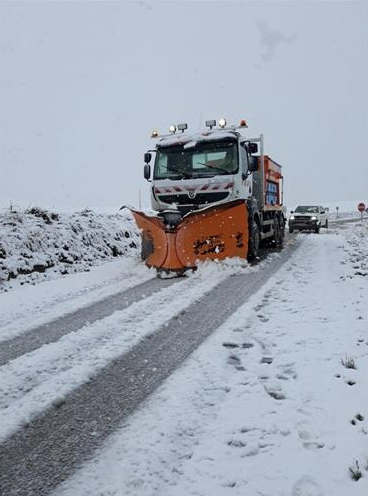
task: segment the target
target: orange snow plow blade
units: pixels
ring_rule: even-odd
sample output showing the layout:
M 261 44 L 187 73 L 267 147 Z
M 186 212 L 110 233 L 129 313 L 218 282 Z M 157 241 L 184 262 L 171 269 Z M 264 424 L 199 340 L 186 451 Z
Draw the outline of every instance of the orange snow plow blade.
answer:
M 151 217 L 141 212 L 132 210 L 135 219 L 141 231 L 142 241 L 142 257 L 149 267 L 155 267 L 164 271 L 183 271 L 188 268 L 195 268 L 198 261 L 213 259 L 222 260 L 228 257 L 237 257 L 246 258 L 248 250 L 248 214 L 246 205 L 243 200 L 236 200 L 231 202 L 210 207 L 189 213 L 180 219 L 180 213 L 173 213 L 179 216 L 179 222 L 169 222 L 165 215 L 158 217 Z

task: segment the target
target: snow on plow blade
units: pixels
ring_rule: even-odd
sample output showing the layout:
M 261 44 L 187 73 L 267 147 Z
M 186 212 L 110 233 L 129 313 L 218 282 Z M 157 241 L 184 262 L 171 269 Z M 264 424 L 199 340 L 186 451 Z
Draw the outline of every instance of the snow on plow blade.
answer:
M 248 212 L 244 200 L 236 200 L 228 203 L 213 206 L 200 210 L 191 212 L 182 217 L 179 212 L 173 211 L 162 212 L 159 216 L 149 216 L 139 211 L 131 210 L 141 231 L 142 241 L 142 257 L 149 267 L 155 267 L 160 270 L 181 272 L 188 268 L 195 268 L 197 262 L 209 259 L 223 260 L 227 257 L 237 257 L 246 258 L 248 250 Z

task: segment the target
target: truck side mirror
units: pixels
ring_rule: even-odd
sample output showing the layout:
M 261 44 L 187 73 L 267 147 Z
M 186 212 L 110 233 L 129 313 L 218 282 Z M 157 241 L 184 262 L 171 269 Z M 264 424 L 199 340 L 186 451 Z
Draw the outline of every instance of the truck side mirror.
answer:
M 248 148 L 249 153 L 252 154 L 257 153 L 258 151 L 258 144 L 256 143 L 249 143 Z
M 151 168 L 149 164 L 150 163 L 146 163 L 144 166 L 144 178 L 149 181 L 150 180 L 151 172 Z
M 249 156 L 248 159 L 248 170 L 249 172 L 253 172 L 258 170 L 258 157 L 256 156 Z
M 295 212 L 291 210 L 290 213 L 291 214 L 293 214 Z
M 149 164 L 151 160 L 152 156 L 151 153 L 147 152 L 144 155 L 144 162 L 147 164 Z

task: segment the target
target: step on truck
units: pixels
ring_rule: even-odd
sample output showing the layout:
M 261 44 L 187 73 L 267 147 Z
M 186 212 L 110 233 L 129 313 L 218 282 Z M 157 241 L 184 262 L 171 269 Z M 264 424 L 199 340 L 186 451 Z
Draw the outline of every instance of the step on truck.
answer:
M 247 125 L 243 119 L 238 126 L 227 126 L 225 118 L 218 121 L 206 121 L 206 130 L 192 134 L 188 133 L 186 124 L 171 126 L 169 134 L 162 136 L 155 130 L 151 137 L 157 140 L 155 148 L 144 154 L 144 178 L 151 183 L 151 203 L 155 216 L 131 209 L 142 235 L 142 257 L 148 266 L 156 267 L 160 271 L 175 271 L 181 273 L 190 268 L 195 268 L 198 262 L 208 259 L 222 260 L 228 257 L 239 257 L 250 260 L 257 258 L 260 242 L 281 247 L 284 238 L 285 220 L 283 201 L 283 178 L 281 165 L 264 153 L 264 135 L 251 139 L 244 134 Z

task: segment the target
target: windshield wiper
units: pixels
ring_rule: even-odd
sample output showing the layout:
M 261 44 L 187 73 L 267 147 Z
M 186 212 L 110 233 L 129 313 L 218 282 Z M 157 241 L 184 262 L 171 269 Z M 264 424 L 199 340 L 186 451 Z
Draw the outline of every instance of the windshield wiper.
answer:
M 167 176 L 167 178 L 172 180 L 181 179 L 191 179 L 192 177 L 192 176 L 188 174 L 183 172 L 181 173 L 177 172 L 179 173 L 177 173 L 173 175 Z
M 206 166 L 210 168 L 213 170 L 219 171 L 224 173 L 227 174 L 232 174 L 234 173 L 228 171 L 228 170 L 215 166 L 217 167 L 213 167 L 208 165 Z
M 217 170 L 223 172 L 227 174 L 233 174 L 227 170 L 220 167 L 210 165 L 209 163 L 205 163 L 197 162 L 197 163 L 213 170 Z

